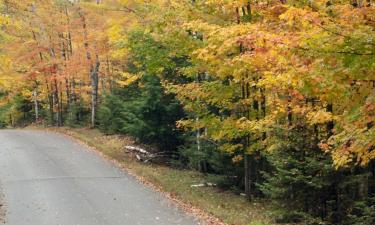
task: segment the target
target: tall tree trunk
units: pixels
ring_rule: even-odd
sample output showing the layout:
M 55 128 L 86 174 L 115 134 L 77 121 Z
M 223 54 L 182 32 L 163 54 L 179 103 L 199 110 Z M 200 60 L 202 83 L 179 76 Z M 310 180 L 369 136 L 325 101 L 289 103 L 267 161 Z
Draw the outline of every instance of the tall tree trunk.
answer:
M 46 83 L 46 87 L 48 95 L 49 111 L 51 122 L 50 126 L 51 124 L 53 127 L 54 123 L 54 114 L 53 105 L 54 107 L 53 99 L 52 88 L 49 84 L 47 78 L 45 82 Z
M 95 65 L 91 66 L 90 72 L 91 82 L 92 91 L 91 96 L 91 126 L 95 128 L 96 122 L 97 107 L 98 101 L 98 94 L 99 74 L 100 62 L 97 55 L 96 57 L 96 61 Z
M 33 93 L 34 106 L 35 116 L 35 122 L 38 123 L 39 117 L 39 112 L 38 95 L 38 83 L 36 79 L 35 81 L 35 87 Z M 32 29 L 32 35 L 34 40 L 37 44 L 38 48 L 40 46 L 35 33 Z M 40 50 L 38 54 L 41 62 L 43 61 L 43 55 L 41 51 Z
M 73 52 L 72 39 L 70 25 L 70 19 L 69 12 L 67 7 L 65 7 L 65 13 L 67 21 L 68 30 L 67 39 L 67 51 L 71 57 L 73 54 Z
M 38 92 L 37 87 L 36 87 L 33 92 L 34 109 L 35 113 L 35 123 L 38 123 L 39 119 L 39 111 L 38 96 Z
M 98 93 L 99 75 L 100 63 L 98 54 L 96 54 L 95 61 L 96 62 L 93 62 L 89 47 L 89 44 L 86 17 L 82 11 L 79 12 L 81 19 L 83 28 L 84 40 L 84 44 L 86 51 L 86 58 L 90 65 L 90 69 L 91 91 L 91 127 L 95 127 L 96 123 L 96 117 L 98 98 Z
M 55 112 L 56 118 L 56 122 L 57 126 L 61 126 L 62 124 L 61 111 L 60 107 L 61 107 L 60 103 L 61 99 L 60 99 L 58 86 L 56 76 L 54 79 L 54 95 L 53 93 L 54 100 L 54 104 L 56 107 L 56 114 Z
M 327 131 L 328 133 L 327 132 L 328 137 L 332 136 L 333 134 L 334 125 L 334 121 L 333 120 L 329 120 L 331 121 L 328 121 L 327 126 Z M 333 113 L 333 105 L 332 103 L 328 103 L 326 108 L 327 112 Z
M 248 148 L 250 144 L 250 137 L 246 136 L 243 141 L 244 147 L 243 146 L 244 166 L 244 180 L 245 192 L 246 198 L 250 201 L 251 199 L 252 191 L 251 187 L 252 185 L 251 172 L 252 174 L 251 167 L 251 156 L 247 151 Z M 242 99 L 248 99 L 250 95 L 249 85 L 247 80 L 243 80 L 241 83 L 242 95 Z M 237 24 L 241 24 L 241 19 L 240 10 L 237 6 L 236 9 L 236 20 Z M 248 109 L 244 109 L 244 115 L 248 120 L 250 117 L 250 109 L 246 108 Z M 239 48 L 240 54 L 242 54 L 244 50 L 242 45 L 244 44 L 240 43 Z
M 62 89 L 63 85 L 61 81 L 60 81 L 59 85 L 60 89 L 59 98 L 59 122 L 60 126 L 62 126 L 64 121 L 63 116 L 63 91 Z
M 245 185 L 244 183 L 245 189 L 245 193 L 246 197 L 250 202 L 252 198 L 252 188 L 251 169 L 251 155 L 245 152 L 244 157 L 244 168 L 245 172 L 244 179 Z M 248 147 L 249 143 L 249 137 L 246 144 Z
M 245 180 L 245 193 L 248 200 L 251 201 L 252 197 L 252 156 L 247 152 L 246 151 L 247 149 L 250 145 L 250 137 L 248 134 L 245 138 L 245 151 L 244 160 Z M 243 86 L 243 94 L 242 98 L 245 99 L 249 99 L 250 97 L 250 86 L 248 81 L 247 81 L 242 84 Z M 250 108 L 246 107 L 245 113 L 245 117 L 250 120 Z

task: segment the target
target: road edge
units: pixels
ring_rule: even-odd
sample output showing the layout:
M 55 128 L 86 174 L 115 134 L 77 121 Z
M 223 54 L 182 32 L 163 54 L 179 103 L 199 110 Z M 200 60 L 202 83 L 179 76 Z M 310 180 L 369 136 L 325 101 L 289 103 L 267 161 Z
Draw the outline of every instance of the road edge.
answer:
M 123 164 L 112 158 L 104 154 L 94 146 L 90 145 L 86 142 L 80 139 L 76 136 L 70 131 L 60 129 L 52 128 L 38 129 L 30 128 L 32 129 L 46 132 L 50 132 L 59 135 L 61 135 L 84 146 L 99 156 L 125 172 L 137 180 L 144 185 L 161 194 L 177 207 L 183 211 L 183 212 L 187 213 L 201 221 L 197 225 L 229 225 L 222 221 L 218 218 L 203 210 L 183 201 L 176 196 L 172 195 L 172 194 L 162 190 L 163 189 L 155 185 L 151 182 L 147 180 L 143 177 L 135 173 L 128 168 Z
M 5 224 L 6 208 L 4 195 L 3 193 L 1 181 L 0 182 L 0 224 Z

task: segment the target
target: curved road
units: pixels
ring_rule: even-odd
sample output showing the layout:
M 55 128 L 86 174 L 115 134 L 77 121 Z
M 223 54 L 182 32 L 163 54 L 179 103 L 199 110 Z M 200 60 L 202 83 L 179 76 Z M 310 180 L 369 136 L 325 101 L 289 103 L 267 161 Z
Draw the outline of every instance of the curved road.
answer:
M 198 221 L 182 212 L 160 194 L 144 186 L 132 177 L 114 166 L 83 146 L 60 135 L 39 131 L 0 130 L 0 184 L 2 188 L 7 213 L 6 218 L 6 225 L 154 225 L 167 225 L 172 224 L 189 225 L 198 224 Z

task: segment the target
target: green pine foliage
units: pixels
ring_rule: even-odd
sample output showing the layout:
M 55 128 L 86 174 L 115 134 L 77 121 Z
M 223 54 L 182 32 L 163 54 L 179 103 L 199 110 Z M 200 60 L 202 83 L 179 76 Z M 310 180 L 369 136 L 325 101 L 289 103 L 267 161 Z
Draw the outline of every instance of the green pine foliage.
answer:
M 316 140 L 314 138 L 314 133 L 305 127 L 295 127 L 285 130 L 281 129 L 277 132 L 273 134 L 274 147 L 267 155 L 268 162 L 271 164 L 271 170 L 264 172 L 265 182 L 257 185 L 266 196 L 273 201 L 278 222 L 285 222 L 315 224 L 325 223 L 334 224 L 353 224 L 355 220 L 362 221 L 357 224 L 370 225 L 369 221 L 374 218 L 374 213 L 369 213 L 373 207 L 370 201 L 367 203 L 362 202 L 356 203 L 358 199 L 366 199 L 358 190 L 364 178 L 368 176 L 367 172 L 362 170 L 336 170 L 332 165 L 332 160 L 330 155 L 325 153 L 318 148 Z M 353 212 L 356 216 L 349 216 L 348 212 Z
M 167 151 L 176 150 L 177 146 L 181 144 L 181 134 L 176 125 L 176 121 L 184 117 L 184 113 L 182 107 L 173 94 L 167 93 L 161 82 L 161 78 L 170 76 L 175 72 L 176 68 L 185 62 L 171 57 L 167 48 L 155 40 L 150 34 L 139 30 L 135 30 L 130 33 L 127 42 L 127 46 L 130 50 L 129 55 L 130 59 L 127 67 L 129 72 L 139 77 L 137 81 L 122 88 L 118 88 L 110 95 L 106 97 L 99 111 L 99 119 L 102 129 L 109 133 L 120 133 L 129 135 L 144 143 L 151 144 L 163 151 Z
M 178 101 L 170 94 L 166 94 L 159 80 L 156 76 L 148 76 L 146 75 L 137 83 L 125 88 L 116 89 L 112 95 L 107 96 L 99 110 L 99 119 L 101 129 L 108 133 L 120 133 L 129 135 L 144 143 L 151 144 L 162 150 L 174 150 L 177 146 L 181 144 L 181 133 L 177 130 L 175 122 L 183 116 L 183 111 Z
M 9 111 L 9 105 L 5 105 L 0 107 L 0 128 L 4 128 L 7 127 L 9 120 L 9 116 L 7 112 Z
M 65 123 L 64 124 L 70 127 L 79 127 L 83 126 L 89 122 L 90 116 L 90 109 L 84 106 L 84 104 L 80 101 L 82 100 L 79 100 L 72 103 L 71 104 L 68 109 L 68 113 L 66 113 Z M 50 123 L 52 123 L 53 120 L 50 119 Z
M 352 213 L 351 214 L 353 215 L 349 215 L 348 224 L 357 225 L 366 225 L 375 224 L 375 196 L 371 196 L 367 201 L 359 201 L 355 203 L 355 207 Z
M 186 135 L 185 140 L 185 144 L 179 150 L 180 156 L 179 160 L 182 165 L 190 169 L 196 170 L 205 173 L 211 173 L 228 175 L 228 176 L 236 174 L 235 169 L 236 165 L 232 163 L 232 156 L 224 152 L 218 150 L 218 146 L 212 143 L 201 138 L 199 141 L 199 150 L 198 147 L 196 134 L 192 134 Z
M 0 108 L 0 128 L 3 128 L 9 126 L 25 126 L 33 121 L 33 115 L 34 115 L 32 106 L 32 102 L 31 102 L 26 98 L 25 98 L 21 95 L 17 95 L 5 104 L 1 105 Z

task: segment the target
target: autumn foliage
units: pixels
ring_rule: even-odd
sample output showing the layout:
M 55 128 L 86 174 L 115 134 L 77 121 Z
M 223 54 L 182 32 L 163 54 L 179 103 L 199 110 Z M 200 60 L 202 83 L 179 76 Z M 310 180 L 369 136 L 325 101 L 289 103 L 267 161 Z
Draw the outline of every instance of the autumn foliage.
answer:
M 369 207 L 370 197 L 374 194 L 375 122 L 375 4 L 371 0 L 357 1 L 288 1 L 208 0 L 204 1 L 172 0 L 145 1 L 141 0 L 77 1 L 58 0 L 30 1 L 2 0 L 0 19 L 0 124 L 14 126 L 33 122 L 54 125 L 83 125 L 98 126 L 109 132 L 128 134 L 160 147 L 169 146 L 184 163 L 202 171 L 224 174 L 230 170 L 238 179 L 236 185 L 244 190 L 248 198 L 264 195 L 280 202 L 280 197 L 291 201 L 298 210 L 288 220 L 350 224 L 370 224 L 375 215 L 356 209 L 356 198 Z M 286 187 L 292 187 L 315 191 L 311 196 L 299 195 Z M 168 142 L 158 143 L 164 138 L 173 138 L 173 145 Z M 319 206 L 306 205 L 306 201 L 317 201 Z M 289 181 L 299 174 L 301 180 Z M 350 189 L 357 193 L 349 197 Z

